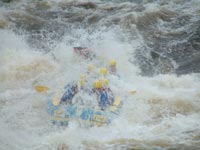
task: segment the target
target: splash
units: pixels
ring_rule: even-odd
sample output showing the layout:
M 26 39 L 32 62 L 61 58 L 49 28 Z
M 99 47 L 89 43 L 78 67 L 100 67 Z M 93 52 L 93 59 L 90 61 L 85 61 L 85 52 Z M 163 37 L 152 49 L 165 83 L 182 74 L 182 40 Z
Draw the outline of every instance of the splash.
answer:
M 198 67 L 198 25 L 199 3 L 194 0 L 190 2 L 186 1 L 143 1 L 128 2 L 100 1 L 91 2 L 79 1 L 53 1 L 29 2 L 21 1 L 6 3 L 0 2 L 1 19 L 7 23 L 0 31 L 0 82 L 0 122 L 1 131 L 0 137 L 1 149 L 58 149 L 166 149 L 199 149 L 200 105 L 200 90 Z M 64 86 L 71 81 L 77 81 L 87 68 L 88 64 L 94 64 L 96 68 L 105 67 L 110 59 L 115 59 L 117 63 L 117 71 L 120 76 L 108 76 L 109 84 L 115 94 L 122 98 L 124 105 L 119 117 L 110 124 L 100 127 L 82 128 L 74 121 L 70 122 L 68 127 L 54 126 L 50 124 L 46 110 L 46 102 L 48 95 L 52 92 L 61 92 Z M 98 57 L 93 61 L 84 60 L 72 51 L 75 46 L 89 47 Z M 48 93 L 37 93 L 34 89 L 34 85 L 43 85 L 49 88 Z M 79 94 L 83 99 L 87 98 L 87 94 Z M 134 95 L 130 94 L 131 89 L 137 91 Z M 182 73 L 186 75 L 177 76 Z

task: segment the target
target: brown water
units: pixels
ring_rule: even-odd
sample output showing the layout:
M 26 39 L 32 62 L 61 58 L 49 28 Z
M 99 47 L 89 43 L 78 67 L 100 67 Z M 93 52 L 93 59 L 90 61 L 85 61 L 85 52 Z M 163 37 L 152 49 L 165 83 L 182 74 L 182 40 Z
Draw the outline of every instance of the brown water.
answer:
M 91 150 L 96 149 L 155 150 L 200 150 L 200 72 L 199 60 L 200 40 L 199 36 L 200 4 L 198 0 L 174 0 L 168 1 L 162 0 L 124 1 L 120 0 L 114 1 L 66 1 L 62 0 L 56 1 L 28 1 L 18 0 L 10 3 L 0 2 L 0 85 L 0 149 L 4 150 L 17 149 L 44 150 L 87 149 Z M 108 59 L 117 59 L 117 68 L 120 78 L 113 76 L 108 76 L 110 86 L 115 94 L 121 98 L 124 104 L 119 117 L 110 124 L 102 127 L 82 128 L 74 121 L 70 122 L 69 127 L 54 126 L 50 124 L 46 110 L 46 101 L 48 96 L 52 91 L 60 92 L 66 83 L 72 80 L 78 80 L 80 74 L 84 72 L 88 64 L 92 63 L 96 66 L 106 66 Z M 82 59 L 74 54 L 72 50 L 73 46 L 84 46 L 89 47 L 98 55 L 97 59 L 90 62 Z M 51 87 L 49 93 L 36 93 L 33 88 L 37 83 Z M 137 90 L 135 96 L 127 93 L 131 90 Z M 87 95 L 80 94 L 81 98 L 87 99 Z

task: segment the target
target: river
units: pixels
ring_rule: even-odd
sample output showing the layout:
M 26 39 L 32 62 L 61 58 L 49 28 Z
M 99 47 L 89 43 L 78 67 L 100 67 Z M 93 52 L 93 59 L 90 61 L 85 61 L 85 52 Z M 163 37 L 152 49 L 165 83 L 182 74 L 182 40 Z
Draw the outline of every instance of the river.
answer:
M 10 0 L 1 0 L 0 5 L 0 111 L 0 150 L 7 150 L 74 150 L 78 149 L 89 150 L 99 149 L 120 150 L 200 150 L 200 40 L 200 0 L 95 0 L 91 1 L 79 0 Z M 100 127 L 82 128 L 74 121 L 70 122 L 68 127 L 55 126 L 50 123 L 46 109 L 46 104 L 48 93 L 38 93 L 33 89 L 36 84 L 48 86 L 51 91 L 59 91 L 69 82 L 78 78 L 87 69 L 87 65 L 92 63 L 96 66 L 107 63 L 109 59 L 115 59 L 117 63 L 117 71 L 120 77 L 109 76 L 109 84 L 115 94 L 123 100 L 123 106 L 119 116 L 108 125 Z M 99 58 L 90 61 L 82 59 L 72 51 L 75 46 L 89 47 Z M 129 90 L 137 90 L 134 95 L 128 94 Z M 83 93 L 82 98 L 87 98 Z

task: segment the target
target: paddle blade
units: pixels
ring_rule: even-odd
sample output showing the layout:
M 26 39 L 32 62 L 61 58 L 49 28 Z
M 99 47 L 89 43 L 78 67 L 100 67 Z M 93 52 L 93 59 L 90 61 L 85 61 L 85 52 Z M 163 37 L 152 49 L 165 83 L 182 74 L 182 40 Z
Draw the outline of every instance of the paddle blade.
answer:
M 132 91 L 127 92 L 132 95 L 136 94 L 136 91 L 134 90 L 130 90 Z
M 52 103 L 54 106 L 58 106 L 60 103 L 60 98 L 59 97 L 55 97 L 52 101 Z
M 44 92 L 48 90 L 49 90 L 49 88 L 45 86 L 37 85 L 39 86 L 35 86 L 35 90 L 38 92 Z

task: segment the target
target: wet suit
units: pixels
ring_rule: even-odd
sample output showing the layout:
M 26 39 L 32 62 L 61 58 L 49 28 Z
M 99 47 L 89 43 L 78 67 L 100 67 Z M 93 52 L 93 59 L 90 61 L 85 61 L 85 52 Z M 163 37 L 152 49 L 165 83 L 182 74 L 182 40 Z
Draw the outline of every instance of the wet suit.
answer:
M 101 92 L 100 90 L 100 106 L 103 111 L 107 106 L 108 102 L 108 96 L 106 91 L 102 90 Z
M 93 89 L 93 93 L 96 93 L 99 105 L 100 106 L 103 111 L 107 106 L 112 104 L 114 100 L 114 95 L 110 89 L 111 88 L 107 88 L 105 89 L 104 88 L 97 90 L 98 89 Z
M 69 84 L 65 87 L 66 91 L 63 95 L 61 99 L 61 103 L 64 103 L 62 102 L 69 104 L 67 103 L 71 104 L 72 102 L 73 97 L 74 97 L 77 92 L 78 88 L 77 89 L 77 85 Z

